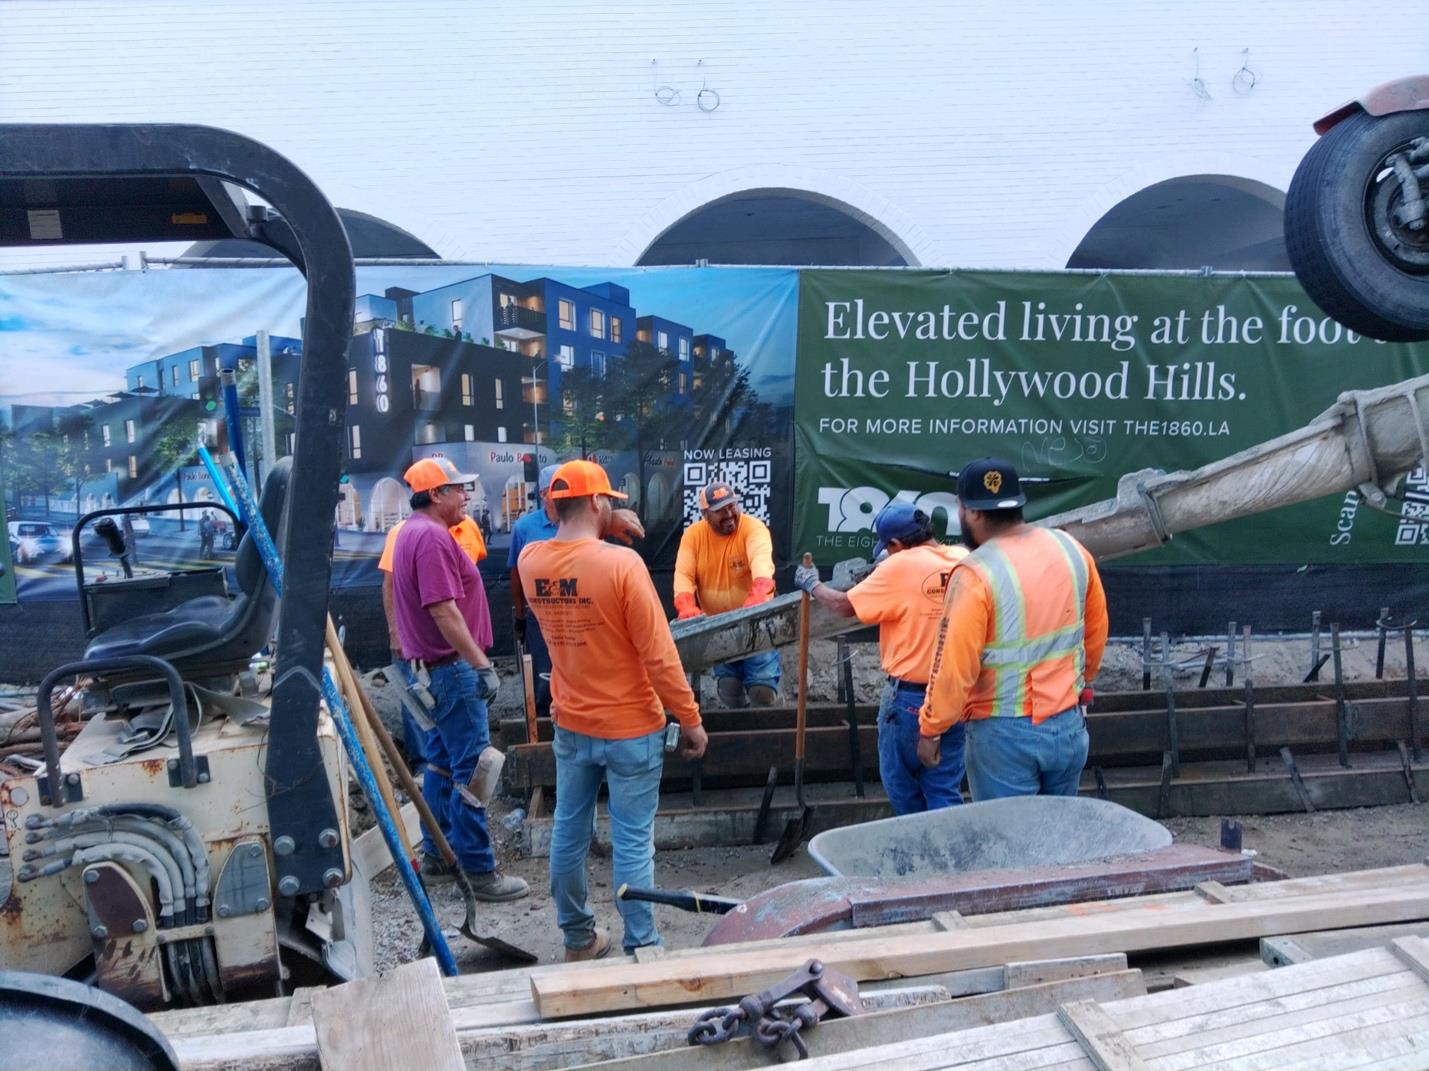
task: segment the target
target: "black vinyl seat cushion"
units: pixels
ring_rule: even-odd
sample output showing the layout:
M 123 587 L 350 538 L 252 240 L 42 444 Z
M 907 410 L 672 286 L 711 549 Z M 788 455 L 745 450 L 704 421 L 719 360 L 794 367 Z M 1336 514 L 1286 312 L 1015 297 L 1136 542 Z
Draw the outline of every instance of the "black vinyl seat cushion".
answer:
M 222 642 L 235 617 L 242 614 L 247 595 L 234 599 L 211 595 L 192 599 L 169 611 L 137 616 L 108 629 L 93 640 L 87 648 L 86 659 L 101 659 L 132 655 L 151 655 L 166 659 L 199 649 L 209 648 Z
M 263 564 L 252 532 L 244 534 L 235 555 L 234 572 L 239 593 L 235 598 L 202 594 L 164 612 L 139 615 L 105 630 L 90 641 L 85 654 L 86 660 L 143 654 L 173 662 L 181 675 L 194 670 L 241 666 L 267 642 L 278 601 Z M 278 539 L 281 535 L 292 459 L 284 458 L 275 463 L 264 482 L 259 507 L 267 528 Z

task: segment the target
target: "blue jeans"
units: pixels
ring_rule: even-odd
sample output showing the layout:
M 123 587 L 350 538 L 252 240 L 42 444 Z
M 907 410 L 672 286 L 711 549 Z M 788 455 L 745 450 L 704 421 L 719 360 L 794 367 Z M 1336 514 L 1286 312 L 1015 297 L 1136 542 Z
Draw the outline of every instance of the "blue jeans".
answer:
M 781 677 L 781 664 L 777 649 L 758 653 L 743 659 L 714 666 L 712 673 L 715 678 L 734 677 L 740 679 L 746 689 L 755 685 L 765 685 L 777 690 Z
M 532 669 L 535 676 L 533 683 L 538 715 L 542 717 L 549 716 L 551 697 L 549 677 L 552 669 L 549 651 L 535 614 L 528 610 L 526 617 L 526 653 L 530 655 L 532 660 Z
M 936 768 L 923 767 L 917 756 L 917 742 L 920 734 L 918 714 L 925 697 L 925 689 L 894 685 L 891 680 L 884 688 L 878 718 L 879 772 L 885 790 L 896 816 L 954 806 L 962 803 L 960 787 L 964 772 L 964 726 L 960 723 L 947 730 L 941 737 L 941 762 Z
M 969 723 L 967 741 L 967 769 L 972 796 L 976 801 L 1027 795 L 1077 796 L 1080 778 L 1088 755 L 1089 739 L 1082 710 L 1073 707 L 1036 725 L 1027 717 L 993 717 Z
M 426 734 L 423 794 L 464 871 L 483 873 L 495 870 L 495 859 L 487 827 L 485 810 L 468 804 L 453 786 L 468 784 L 481 752 L 490 744 L 487 705 L 477 697 L 476 670 L 461 658 L 429 670 L 430 690 L 437 704 L 431 713 L 436 726 Z M 440 857 L 430 834 L 424 831 L 422 850 L 433 857 Z
M 407 757 L 410 769 L 415 773 L 420 772 L 425 764 L 425 743 L 426 733 L 404 706 L 401 713 L 402 725 L 403 747 Z
M 612 829 L 613 884 L 616 889 L 622 884 L 646 888 L 653 886 L 654 824 L 664 759 L 663 729 L 648 735 L 622 740 L 605 740 L 556 727 L 553 748 L 556 760 L 557 789 L 550 853 L 550 888 L 567 948 L 584 949 L 594 940 L 595 919 L 588 906 L 586 861 L 592 834 L 595 803 L 602 780 L 608 785 L 608 807 Z M 627 953 L 640 946 L 661 944 L 651 903 L 616 901 L 624 923 L 623 948 Z

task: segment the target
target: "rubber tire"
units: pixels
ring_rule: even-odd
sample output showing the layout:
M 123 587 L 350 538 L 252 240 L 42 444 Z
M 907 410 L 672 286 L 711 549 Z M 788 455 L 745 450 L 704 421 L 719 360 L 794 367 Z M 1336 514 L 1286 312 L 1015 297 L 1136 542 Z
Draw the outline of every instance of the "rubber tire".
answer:
M 1300 284 L 1323 311 L 1359 334 L 1392 342 L 1429 341 L 1429 273 L 1413 276 L 1387 260 L 1370 232 L 1365 217 L 1365 195 L 1375 167 L 1392 148 L 1429 133 L 1429 111 L 1410 111 L 1377 118 L 1362 112 L 1350 116 L 1321 137 L 1301 161 L 1290 184 L 1283 215 L 1287 252 Z

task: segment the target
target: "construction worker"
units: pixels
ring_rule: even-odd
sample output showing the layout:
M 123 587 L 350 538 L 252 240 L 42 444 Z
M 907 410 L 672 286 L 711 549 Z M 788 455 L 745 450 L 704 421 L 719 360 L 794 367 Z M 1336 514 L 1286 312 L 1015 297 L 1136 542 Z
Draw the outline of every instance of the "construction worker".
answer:
M 648 570 L 637 552 L 603 541 L 611 527 L 612 500 L 627 497 L 613 490 L 604 468 L 590 461 L 565 462 L 553 475 L 548 494 L 560 519 L 555 537 L 525 547 L 518 562 L 526 602 L 540 622 L 552 659 L 552 711 L 557 780 L 550 858 L 550 884 L 568 961 L 596 959 L 610 951 L 611 936 L 596 923 L 588 904 L 586 870 L 597 793 L 603 780 L 608 787 L 615 886 L 650 887 L 653 883 L 653 826 L 664 759 L 665 709 L 680 722 L 681 752 L 690 760 L 703 755 L 707 736 Z M 623 949 L 661 943 L 651 904 L 622 900 L 617 905 L 624 922 Z
M 550 659 L 539 625 L 527 612 L 522 590 L 518 561 L 521 552 L 527 545 L 554 537 L 558 528 L 554 506 L 547 496 L 551 479 L 558 466 L 553 464 L 541 468 L 538 480 L 538 506 L 518 518 L 512 527 L 507 563 L 510 573 L 514 635 L 532 658 L 532 670 L 535 676 L 534 686 L 538 715 L 548 716 L 550 703 Z
M 677 555 L 673 586 L 675 606 L 679 620 L 755 606 L 771 599 L 775 592 L 772 541 L 768 528 L 758 519 L 742 513 L 739 498 L 728 483 L 716 480 L 700 490 L 698 500 L 702 518 L 684 530 Z M 770 706 L 776 702 L 781 673 L 778 651 L 771 650 L 713 667 L 720 701 L 729 707 Z
M 876 569 L 847 593 L 820 583 L 816 566 L 798 566 L 794 583 L 834 613 L 879 627 L 880 661 L 888 677 L 881 700 L 878 721 L 879 775 L 895 814 L 902 815 L 961 804 L 960 787 L 964 772 L 962 723 L 953 724 L 941 734 L 939 764 L 928 769 L 918 757 L 919 712 L 923 704 L 948 580 L 956 563 L 967 555 L 967 549 L 937 542 L 930 516 L 907 502 L 895 500 L 874 518 Z
M 513 524 L 507 562 L 510 571 L 514 633 L 531 656 L 538 715 L 545 718 L 550 712 L 550 658 L 538 621 L 533 621 L 527 613 L 520 577 L 519 558 L 522 550 L 529 544 L 554 537 L 558 528 L 554 504 L 548 497 L 550 482 L 559 465 L 553 464 L 541 468 L 538 479 L 538 508 L 525 513 Z M 628 509 L 612 510 L 609 535 L 628 545 L 646 534 L 635 512 Z
M 467 790 L 482 751 L 490 745 L 487 704 L 498 693 L 499 678 L 485 651 L 493 643 L 490 615 L 480 573 L 449 531 L 465 517 L 468 485 L 475 477 L 460 473 L 448 458 L 425 458 L 408 467 L 403 477 L 413 492 L 410 501 L 413 512 L 395 538 L 391 566 L 393 603 L 402 653 L 426 671 L 433 704 L 429 712 L 435 727 L 426 734 L 423 793 L 448 840 L 476 899 L 507 902 L 529 893 L 526 882 L 497 870 L 484 810 Z M 440 880 L 446 870 L 429 838 L 424 839 L 423 877 Z
M 378 566 L 383 578 L 381 586 L 383 607 L 389 635 L 389 646 L 394 664 L 403 661 L 392 592 L 392 555 L 397 535 L 405 522 L 399 522 L 387 533 Z M 476 522 L 468 515 L 464 514 L 460 522 L 449 530 L 460 548 L 475 565 L 487 557 L 487 548 Z M 404 704 L 402 708 L 403 745 L 414 773 L 419 771 L 425 764 L 425 730 L 421 728 Z M 404 678 L 399 667 L 392 682 L 403 686 Z M 436 861 L 437 857 L 433 854 L 434 865 L 444 870 Z
M 951 725 L 967 722 L 966 761 L 969 784 L 974 801 L 1021 795 L 1076 795 L 1089 748 L 1084 714 L 1108 635 L 1107 605 L 1097 569 L 1089 552 L 1065 532 L 1026 525 L 1022 513 L 1025 500 L 1015 468 L 998 458 L 983 458 L 966 465 L 956 477 L 962 539 L 973 551 L 954 568 L 941 620 L 925 705 L 921 711 L 918 756 L 925 766 L 938 766 L 940 742 Z

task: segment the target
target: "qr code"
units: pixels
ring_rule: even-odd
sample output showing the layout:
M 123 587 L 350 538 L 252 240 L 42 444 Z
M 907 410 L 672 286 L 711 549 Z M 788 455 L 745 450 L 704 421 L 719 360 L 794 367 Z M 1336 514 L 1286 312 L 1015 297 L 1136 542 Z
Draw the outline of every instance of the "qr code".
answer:
M 1404 504 L 1401 511 L 1404 518 L 1397 526 L 1394 542 L 1396 546 L 1429 545 L 1429 474 L 1421 467 L 1414 470 L 1407 478 Z
M 699 492 L 710 483 L 719 480 L 728 483 L 740 498 L 742 511 L 770 525 L 771 461 L 766 459 L 752 459 L 686 460 L 683 466 L 683 509 L 685 524 L 689 525 L 700 519 Z

